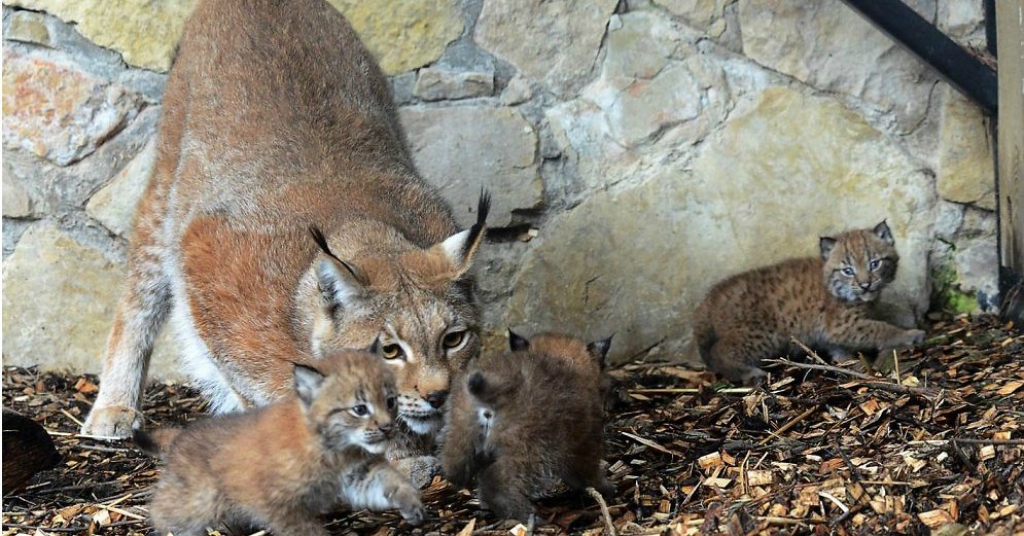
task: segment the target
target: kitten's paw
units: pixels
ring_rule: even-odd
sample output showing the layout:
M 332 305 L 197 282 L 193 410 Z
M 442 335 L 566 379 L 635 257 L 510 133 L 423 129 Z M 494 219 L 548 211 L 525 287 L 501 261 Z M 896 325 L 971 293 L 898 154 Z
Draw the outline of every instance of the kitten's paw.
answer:
M 765 381 L 767 374 L 763 369 L 752 367 L 745 371 L 740 378 L 742 384 L 753 387 L 758 387 Z
M 402 486 L 395 489 L 390 495 L 390 500 L 393 506 L 409 524 L 416 526 L 422 524 L 426 516 L 426 511 L 422 504 L 419 492 L 410 486 Z
M 433 456 L 421 455 L 423 456 L 413 456 L 399 459 L 394 461 L 394 465 L 398 471 L 407 476 L 416 488 L 422 488 L 431 482 L 432 477 L 440 473 L 440 463 L 437 457 Z
M 595 486 L 596 491 L 607 501 L 611 501 L 615 498 L 616 490 L 615 486 L 609 481 L 605 478 L 602 477 L 600 482 Z
M 922 343 L 925 340 L 926 332 L 922 330 L 916 329 L 911 330 L 907 330 L 904 335 L 904 345 L 914 345 Z
M 114 406 L 96 406 L 89 414 L 81 430 L 82 434 L 113 440 L 131 437 L 133 429 L 138 428 L 140 423 L 139 419 L 140 415 L 136 409 L 126 406 L 112 405 Z

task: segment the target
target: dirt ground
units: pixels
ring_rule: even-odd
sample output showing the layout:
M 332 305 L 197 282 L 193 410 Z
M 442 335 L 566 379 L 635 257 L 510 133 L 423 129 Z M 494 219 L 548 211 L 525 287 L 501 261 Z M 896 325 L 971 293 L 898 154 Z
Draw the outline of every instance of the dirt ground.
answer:
M 610 371 L 616 385 L 608 406 L 607 435 L 609 472 L 618 494 L 609 505 L 609 519 L 618 535 L 753 534 L 1024 534 L 1024 337 L 995 318 L 951 319 L 934 325 L 924 346 L 885 360 L 892 373 L 875 375 L 860 362 L 841 363 L 829 370 L 811 369 L 817 362 L 810 358 L 798 365 L 780 364 L 765 387 L 753 389 L 716 384 L 711 376 L 670 364 L 638 363 Z M 8 367 L 3 371 L 3 405 L 35 420 L 50 432 L 63 459 L 56 468 L 38 474 L 28 487 L 3 499 L 3 535 L 85 534 L 126 535 L 146 534 L 147 489 L 159 475 L 159 465 L 126 443 L 110 444 L 74 436 L 96 393 L 96 377 L 55 374 Z M 432 517 L 421 527 L 409 527 L 395 513 L 341 512 L 325 521 L 332 533 L 383 536 L 394 534 L 524 535 L 528 532 L 547 535 L 607 533 L 606 519 L 589 496 L 563 496 L 541 503 L 535 528 L 497 521 L 479 509 L 470 492 L 452 489 L 439 477 L 423 493 Z M 181 385 L 154 384 L 145 392 L 144 411 L 150 427 L 188 422 L 202 416 L 202 402 L 195 392 Z

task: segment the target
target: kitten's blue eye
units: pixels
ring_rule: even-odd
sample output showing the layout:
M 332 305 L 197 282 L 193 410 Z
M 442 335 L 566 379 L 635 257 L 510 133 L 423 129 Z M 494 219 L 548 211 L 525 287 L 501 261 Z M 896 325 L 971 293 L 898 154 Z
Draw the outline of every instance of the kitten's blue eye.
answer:
M 367 415 L 369 411 L 368 407 L 364 404 L 360 404 L 351 408 L 351 412 L 356 416 L 361 417 Z
M 877 259 L 874 259 L 870 261 L 869 266 L 869 270 L 873 271 L 878 269 L 881 261 Z
M 855 272 L 854 268 L 848 266 L 843 268 L 842 267 L 841 273 L 847 276 L 854 276 Z

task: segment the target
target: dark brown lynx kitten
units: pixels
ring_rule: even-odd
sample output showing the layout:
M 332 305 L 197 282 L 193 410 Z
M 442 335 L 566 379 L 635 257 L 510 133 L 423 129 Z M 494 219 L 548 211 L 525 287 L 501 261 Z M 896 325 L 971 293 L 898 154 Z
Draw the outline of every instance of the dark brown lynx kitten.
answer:
M 528 340 L 509 331 L 511 353 L 481 357 L 454 385 L 442 453 L 442 468 L 447 479 L 457 486 L 468 487 L 476 478 L 481 503 L 501 517 L 527 520 L 534 510 L 531 501 L 550 493 L 560 481 L 576 491 L 592 486 L 607 497 L 615 491 L 602 474 L 603 442 L 603 415 L 601 371 L 611 338 L 588 345 L 572 337 L 544 333 Z
M 698 308 L 695 317 L 694 336 L 702 359 L 706 367 L 731 381 L 748 383 L 757 381 L 766 374 L 760 367 L 761 360 L 786 350 L 793 336 L 812 347 L 826 350 L 833 356 L 844 355 L 849 351 L 878 350 L 914 344 L 923 341 L 924 331 L 906 330 L 868 317 L 867 307 L 894 278 L 897 270 L 898 258 L 889 226 L 883 221 L 872 229 L 856 230 L 820 239 L 820 257 L 799 258 L 732 276 L 716 284 Z
M 268 527 L 278 536 L 327 535 L 317 516 L 343 502 L 354 508 L 396 509 L 413 524 L 422 521 L 424 513 L 419 494 L 407 478 L 391 466 L 384 457 L 394 425 L 397 392 L 394 377 L 378 355 L 365 352 L 341 351 L 316 362 L 316 369 L 296 364 L 294 370 L 295 393 L 267 406 L 243 413 L 212 417 L 182 429 L 162 429 L 149 434 L 136 430 L 135 441 L 146 451 L 161 455 L 166 464 L 150 505 L 152 524 L 160 535 L 172 532 L 177 536 L 205 536 L 207 528 L 221 523 L 255 528 Z

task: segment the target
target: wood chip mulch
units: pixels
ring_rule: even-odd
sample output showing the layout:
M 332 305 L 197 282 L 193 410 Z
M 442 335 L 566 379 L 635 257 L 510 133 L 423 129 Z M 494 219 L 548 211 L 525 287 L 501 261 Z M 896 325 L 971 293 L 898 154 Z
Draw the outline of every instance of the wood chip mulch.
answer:
M 1024 534 L 1024 335 L 992 317 L 954 319 L 936 323 L 923 347 L 902 352 L 892 364 L 900 372 L 876 375 L 855 361 L 815 370 L 813 358 L 800 364 L 780 364 L 764 387 L 752 389 L 713 383 L 711 376 L 669 364 L 634 364 L 610 371 L 616 383 L 610 404 L 607 434 L 609 472 L 618 496 L 607 506 L 617 535 L 760 534 Z M 146 490 L 158 477 L 159 465 L 125 442 L 109 444 L 74 435 L 96 394 L 96 377 L 55 374 L 9 367 L 3 371 L 3 405 L 34 419 L 51 433 L 64 460 L 57 468 L 39 473 L 29 487 L 3 499 L 3 535 L 93 534 L 112 535 L 146 534 Z M 423 492 L 432 516 L 422 527 L 412 528 L 391 513 L 350 512 L 336 515 L 327 521 L 332 533 L 380 536 L 403 534 L 516 535 L 605 534 L 609 531 L 598 506 L 587 496 L 564 496 L 541 503 L 534 528 L 497 521 L 481 510 L 468 492 L 452 490 L 439 477 Z M 202 402 L 195 392 L 180 385 L 157 384 L 147 388 L 143 408 L 151 427 L 194 420 L 202 414 Z

